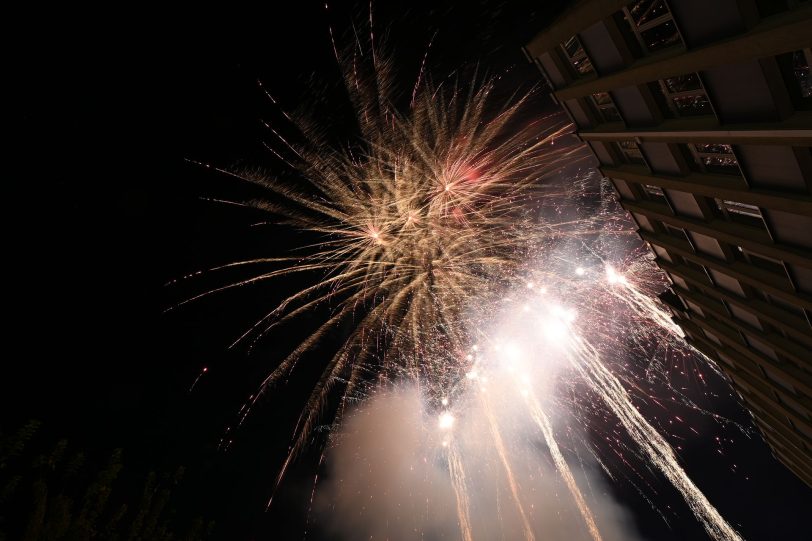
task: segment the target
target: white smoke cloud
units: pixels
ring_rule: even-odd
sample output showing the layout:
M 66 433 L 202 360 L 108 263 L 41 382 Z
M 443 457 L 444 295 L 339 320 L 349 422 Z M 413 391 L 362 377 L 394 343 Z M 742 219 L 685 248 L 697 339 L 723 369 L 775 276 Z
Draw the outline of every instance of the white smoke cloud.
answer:
M 316 492 L 315 518 L 320 527 L 342 539 L 424 540 L 461 539 L 460 520 L 448 459 L 448 452 L 458 451 L 465 474 L 464 484 L 472 539 L 524 539 L 524 523 L 509 485 L 504 465 L 495 449 L 486 415 L 480 403 L 474 400 L 455 410 L 454 426 L 439 426 L 440 412 L 429 409 L 415 389 L 400 389 L 379 394 L 364 403 L 344 421 L 341 434 L 327 454 L 327 473 Z M 591 540 L 585 523 L 567 487 L 554 467 L 540 435 L 527 437 L 534 432 L 523 422 L 508 422 L 516 414 L 502 410 L 499 423 L 509 464 L 516 482 L 518 498 L 536 538 L 551 541 Z M 606 493 L 604 481 L 585 455 L 580 456 L 583 465 L 572 469 L 577 483 L 589 506 L 604 541 L 630 541 L 638 539 L 628 512 Z M 491 391 L 499 392 L 498 383 L 494 383 Z

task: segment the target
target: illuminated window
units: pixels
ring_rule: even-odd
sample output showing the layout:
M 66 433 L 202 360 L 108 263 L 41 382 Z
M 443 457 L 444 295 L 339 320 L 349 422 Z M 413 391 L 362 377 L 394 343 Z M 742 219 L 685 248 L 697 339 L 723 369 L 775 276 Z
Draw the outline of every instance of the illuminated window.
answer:
M 643 50 L 650 53 L 682 43 L 678 30 L 665 0 L 636 0 L 623 10 L 624 18 L 630 31 L 633 33 Z
M 668 107 L 675 116 L 691 116 L 704 115 L 713 113 L 710 102 L 699 77 L 695 72 L 665 79 L 659 82 Z
M 591 62 L 585 52 L 577 36 L 573 36 L 561 44 L 561 48 L 564 52 L 565 56 L 575 71 L 577 75 L 584 75 L 594 72 Z
M 689 148 L 697 164 L 702 172 L 733 174 L 740 175 L 741 173 L 738 162 L 731 145 L 716 143 L 702 143 L 700 144 L 690 144 Z

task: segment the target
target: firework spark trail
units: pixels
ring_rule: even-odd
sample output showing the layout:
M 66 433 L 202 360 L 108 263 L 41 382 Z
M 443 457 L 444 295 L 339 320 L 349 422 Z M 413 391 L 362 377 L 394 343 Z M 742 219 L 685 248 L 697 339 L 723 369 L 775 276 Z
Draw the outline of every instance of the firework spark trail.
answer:
M 601 541 L 602 539 L 593 515 L 588 506 L 574 478 L 570 469 L 557 444 L 551 423 L 547 415 L 543 410 L 536 397 L 532 395 L 527 395 L 526 400 L 532 417 L 541 430 L 558 472 L 563 479 L 575 501 L 579 511 L 586 524 L 593 541 Z
M 619 419 L 629 435 L 646 454 L 650 462 L 658 468 L 681 494 L 695 515 L 703 525 L 706 531 L 714 540 L 742 541 L 741 537 L 727 522 L 688 476 L 679 464 L 672 448 L 660 434 L 640 413 L 631 401 L 628 393 L 614 374 L 609 371 L 594 348 L 577 335 L 572 336 L 573 349 L 571 361 L 591 387 L 596 391 Z
M 538 330 L 518 331 L 514 338 L 525 341 L 555 362 L 556 352 L 563 354 L 566 366 L 571 366 L 579 376 L 576 380 L 585 382 L 620 422 L 636 447 L 641 451 L 647 462 L 660 471 L 677 489 L 710 536 L 721 541 L 740 541 L 740 536 L 720 515 L 682 469 L 671 447 L 665 439 L 642 415 L 634 405 L 628 392 L 592 343 L 578 333 L 573 325 L 576 311 L 558 304 L 547 295 L 547 287 L 536 288 L 532 282 L 526 286 L 539 292 L 537 309 L 527 302 L 519 309 L 508 296 L 507 322 L 502 315 L 501 323 L 512 335 L 516 333 L 517 314 L 522 314 L 521 320 L 537 320 L 541 325 L 541 338 L 537 338 Z M 513 345 L 513 351 L 506 351 L 504 336 L 480 333 L 487 342 L 494 344 L 495 359 L 486 360 L 484 367 L 477 360 L 468 374 L 472 380 L 484 380 L 477 370 L 485 369 L 487 374 L 498 379 L 501 369 L 512 375 L 513 386 L 521 390 L 528 414 L 540 428 L 558 471 L 572 494 L 593 539 L 601 539 L 601 534 L 560 450 L 553 432 L 548 413 L 528 387 L 533 367 L 522 359 L 521 351 Z M 593 296 L 597 287 L 606 290 L 606 283 L 613 289 L 608 296 L 629 320 L 652 322 L 657 336 L 685 345 L 663 307 L 628 279 L 607 265 L 605 280 L 589 281 L 587 285 L 580 285 L 548 271 L 542 273 L 547 280 L 559 279 L 561 290 L 571 299 L 575 296 L 584 308 L 594 303 Z M 481 390 L 484 415 L 489 421 L 494 447 L 508 473 L 514 499 L 519 505 L 516 486 L 512 484 L 511 469 L 497 422 L 485 397 L 485 391 Z M 601 318 L 591 315 L 586 319 L 590 326 L 603 324 Z M 608 314 L 615 312 L 603 304 Z M 478 385 L 472 385 L 471 390 L 476 392 Z M 632 277 L 636 269 L 629 269 Z M 583 269 L 578 275 L 587 275 Z M 547 361 L 540 359 L 542 367 Z
M 499 457 L 506 475 L 507 480 L 513 500 L 520 515 L 525 537 L 529 541 L 535 541 L 535 535 L 529 521 L 520 497 L 518 485 L 513 473 L 513 469 L 507 454 L 499 426 L 488 400 L 486 390 L 481 390 L 480 395 L 481 401 L 493 440 L 494 447 Z
M 614 297 L 628 305 L 632 311 L 650 319 L 658 328 L 665 329 L 671 335 L 680 339 L 684 338 L 684 332 L 666 311 L 648 294 L 641 291 L 620 274 L 611 266 L 606 266 L 606 278 L 610 286 L 609 291 Z
M 474 541 L 470 520 L 469 511 L 470 507 L 466 482 L 465 474 L 461 458 L 453 443 L 448 445 L 447 457 L 451 482 L 455 497 L 457 516 L 461 534 L 464 541 Z
M 688 350 L 684 331 L 675 321 L 671 315 L 657 299 L 649 292 L 644 291 L 625 276 L 614 269 L 611 265 L 606 265 L 606 279 L 609 285 L 607 293 L 620 302 L 633 315 L 654 328 L 661 337 L 661 342 L 675 350 L 684 351 Z M 699 351 L 691 348 L 692 354 L 702 359 L 702 365 L 718 375 L 724 377 L 723 373 L 717 363 Z M 692 404 L 693 408 L 717 420 L 727 421 L 710 411 Z M 660 365 L 654 361 L 649 367 L 654 368 Z M 699 372 L 698 377 L 704 383 L 704 376 Z M 686 403 L 690 401 L 683 397 Z

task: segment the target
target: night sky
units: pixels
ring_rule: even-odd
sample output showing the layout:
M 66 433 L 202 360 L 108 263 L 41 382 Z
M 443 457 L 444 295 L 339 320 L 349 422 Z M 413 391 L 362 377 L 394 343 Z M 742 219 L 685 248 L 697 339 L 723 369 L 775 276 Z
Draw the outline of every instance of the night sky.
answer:
M 249 228 L 262 215 L 205 200 L 251 197 L 245 186 L 189 163 L 273 165 L 261 143 L 266 134 L 259 121 L 276 113 L 255 83 L 259 78 L 286 108 L 307 105 L 335 129 L 336 137 L 349 137 L 346 105 L 328 34 L 331 25 L 338 43 L 350 44 L 352 20 L 362 29 L 369 13 L 366 2 L 332 6 L 305 0 L 257 10 L 167 12 L 156 8 L 103 13 L 74 10 L 47 14 L 33 10 L 7 18 L 14 33 L 5 80 L 13 95 L 5 101 L 6 132 L 11 141 L 4 168 L 11 194 L 5 197 L 6 343 L 0 387 L 0 429 L 9 430 L 35 417 L 56 437 L 65 436 L 102 451 L 122 446 L 131 467 L 188 466 L 190 488 L 187 505 L 218 522 L 217 539 L 299 539 L 304 529 L 306 502 L 316 454 L 305 454 L 294 466 L 270 512 L 263 511 L 309 383 L 307 371 L 263 402 L 236 433 L 228 453 L 217 450 L 226 427 L 234 425 L 239 407 L 268 371 L 268 361 L 297 337 L 273 337 L 251 353 L 226 347 L 257 315 L 296 283 L 267 285 L 221 296 L 166 314 L 164 309 L 214 283 L 207 280 L 166 287 L 167 282 L 200 269 L 252 255 L 275 256 L 301 240 L 282 228 Z M 565 1 L 513 2 L 422 2 L 407 10 L 380 3 L 373 5 L 376 32 L 387 38 L 409 92 L 428 42 L 436 35 L 427 61 L 435 81 L 457 69 L 501 75 L 504 92 L 540 83 L 537 72 L 524 59 L 518 47 L 558 11 Z M 686 442 L 681 455 L 687 470 L 721 512 L 748 540 L 802 539 L 807 532 L 812 491 L 774 460 L 763 443 L 729 430 L 724 433 L 736 440 L 719 455 L 713 422 L 704 421 L 698 437 Z M 666 490 L 653 496 L 666 510 L 668 525 L 629 486 L 619 485 L 615 496 L 634 512 L 641 535 L 651 540 L 704 539 L 704 534 L 680 499 Z M 743 422 L 749 417 L 724 397 L 715 411 Z M 539 112 L 555 109 L 543 92 L 539 97 Z M 203 367 L 209 368 L 192 393 L 188 391 Z M 308 538 L 329 538 L 316 528 Z

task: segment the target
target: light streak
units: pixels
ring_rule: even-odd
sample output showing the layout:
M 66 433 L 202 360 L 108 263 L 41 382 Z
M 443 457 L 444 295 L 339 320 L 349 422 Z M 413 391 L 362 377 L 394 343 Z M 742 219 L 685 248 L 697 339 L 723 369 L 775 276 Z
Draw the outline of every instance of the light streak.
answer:
M 741 540 L 739 534 L 729 525 L 688 476 L 677 460 L 672 448 L 662 436 L 640 413 L 633 405 L 626 391 L 615 376 L 605 366 L 594 348 L 577 336 L 574 341 L 577 353 L 575 365 L 593 389 L 597 390 L 606 404 L 619 419 L 633 440 L 648 457 L 650 462 L 662 472 L 680 492 L 709 535 L 714 539 Z
M 494 415 L 486 393 L 480 393 L 481 398 L 491 434 L 493 444 L 506 475 L 512 498 L 520 515 L 525 539 L 531 541 L 535 540 L 535 535 L 520 497 L 518 484 L 515 478 L 509 457 L 504 443 L 499 424 Z
M 452 446 L 447 455 L 451 482 L 455 496 L 458 521 L 463 541 L 473 541 L 474 538 L 470 521 L 469 511 L 470 507 L 466 482 L 465 472 L 458 452 Z
M 556 441 L 550 421 L 547 415 L 543 410 L 535 397 L 530 396 L 529 393 L 524 393 L 531 415 L 541 430 L 556 466 L 557 470 L 564 480 L 571 494 L 575 500 L 579 511 L 586 524 L 591 537 L 595 541 L 601 541 L 602 539 L 593 515 L 588 506 Z

